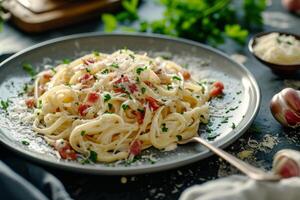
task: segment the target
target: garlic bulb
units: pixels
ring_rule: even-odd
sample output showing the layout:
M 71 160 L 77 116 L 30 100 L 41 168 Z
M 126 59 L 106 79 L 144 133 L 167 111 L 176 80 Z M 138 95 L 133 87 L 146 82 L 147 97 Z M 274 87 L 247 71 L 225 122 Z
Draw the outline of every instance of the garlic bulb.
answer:
M 277 174 L 284 178 L 287 178 L 296 176 L 300 176 L 300 152 L 298 151 L 293 150 L 289 149 L 285 149 L 276 153 L 275 156 L 273 163 L 273 171 Z
M 300 91 L 290 88 L 286 88 L 279 92 L 278 94 L 274 95 L 271 101 L 270 106 L 271 111 L 276 120 L 282 124 L 282 125 L 290 127 L 295 128 L 300 126 Z

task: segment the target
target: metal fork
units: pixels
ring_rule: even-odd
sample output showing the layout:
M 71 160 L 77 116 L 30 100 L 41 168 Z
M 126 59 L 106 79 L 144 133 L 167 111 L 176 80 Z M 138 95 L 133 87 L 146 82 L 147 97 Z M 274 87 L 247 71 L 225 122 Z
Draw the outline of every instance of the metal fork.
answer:
M 242 172 L 249 177 L 255 180 L 262 181 L 277 181 L 281 179 L 281 177 L 271 172 L 266 172 L 247 163 L 241 160 L 230 154 L 219 148 L 214 146 L 201 137 L 195 137 L 188 139 L 177 142 L 180 144 L 184 144 L 192 142 L 197 142 L 203 145 L 216 154 L 222 158 Z

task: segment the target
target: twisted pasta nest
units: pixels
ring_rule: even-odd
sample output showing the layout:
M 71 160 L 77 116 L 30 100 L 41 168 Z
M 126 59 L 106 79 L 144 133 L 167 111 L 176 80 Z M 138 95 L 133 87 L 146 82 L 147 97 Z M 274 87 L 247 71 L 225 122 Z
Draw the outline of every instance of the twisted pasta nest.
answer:
M 69 151 L 75 151 L 88 157 L 93 151 L 96 156 L 97 161 L 106 162 L 111 162 L 137 155 L 143 150 L 152 146 L 158 149 L 170 150 L 175 148 L 179 140 L 190 138 L 197 134 L 200 122 L 207 123 L 209 118 L 209 108 L 208 103 L 214 86 L 207 84 L 201 84 L 192 78 L 189 72 L 174 62 L 160 58 L 151 58 L 144 54 L 136 54 L 129 50 L 117 50 L 114 54 L 95 53 L 87 55 L 75 60 L 68 64 L 61 64 L 51 70 L 40 72 L 35 81 L 34 96 L 37 106 L 34 112 L 35 118 L 33 129 L 44 136 L 55 145 L 55 141 L 66 141 L 70 146 Z

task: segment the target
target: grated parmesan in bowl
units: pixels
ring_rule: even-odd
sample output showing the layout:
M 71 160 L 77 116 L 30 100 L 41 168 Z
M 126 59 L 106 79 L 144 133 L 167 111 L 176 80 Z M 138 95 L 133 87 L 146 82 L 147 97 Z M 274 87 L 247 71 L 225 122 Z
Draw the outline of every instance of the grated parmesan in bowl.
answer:
M 265 61 L 269 62 L 273 64 L 286 65 L 300 65 L 300 41 L 296 36 L 274 32 L 273 33 L 265 34 L 262 35 L 257 37 L 253 45 L 253 52 L 256 56 Z

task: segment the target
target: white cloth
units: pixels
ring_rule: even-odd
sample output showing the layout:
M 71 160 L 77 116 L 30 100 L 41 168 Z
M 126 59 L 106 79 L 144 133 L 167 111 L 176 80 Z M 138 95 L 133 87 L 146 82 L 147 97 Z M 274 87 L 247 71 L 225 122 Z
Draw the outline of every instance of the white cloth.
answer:
M 189 188 L 184 191 L 181 195 L 179 200 L 300 200 L 300 177 L 295 177 L 287 179 L 284 179 L 278 182 L 266 182 L 256 181 L 243 176 L 235 176 L 237 175 L 228 177 L 208 182 L 201 185 L 197 185 Z

